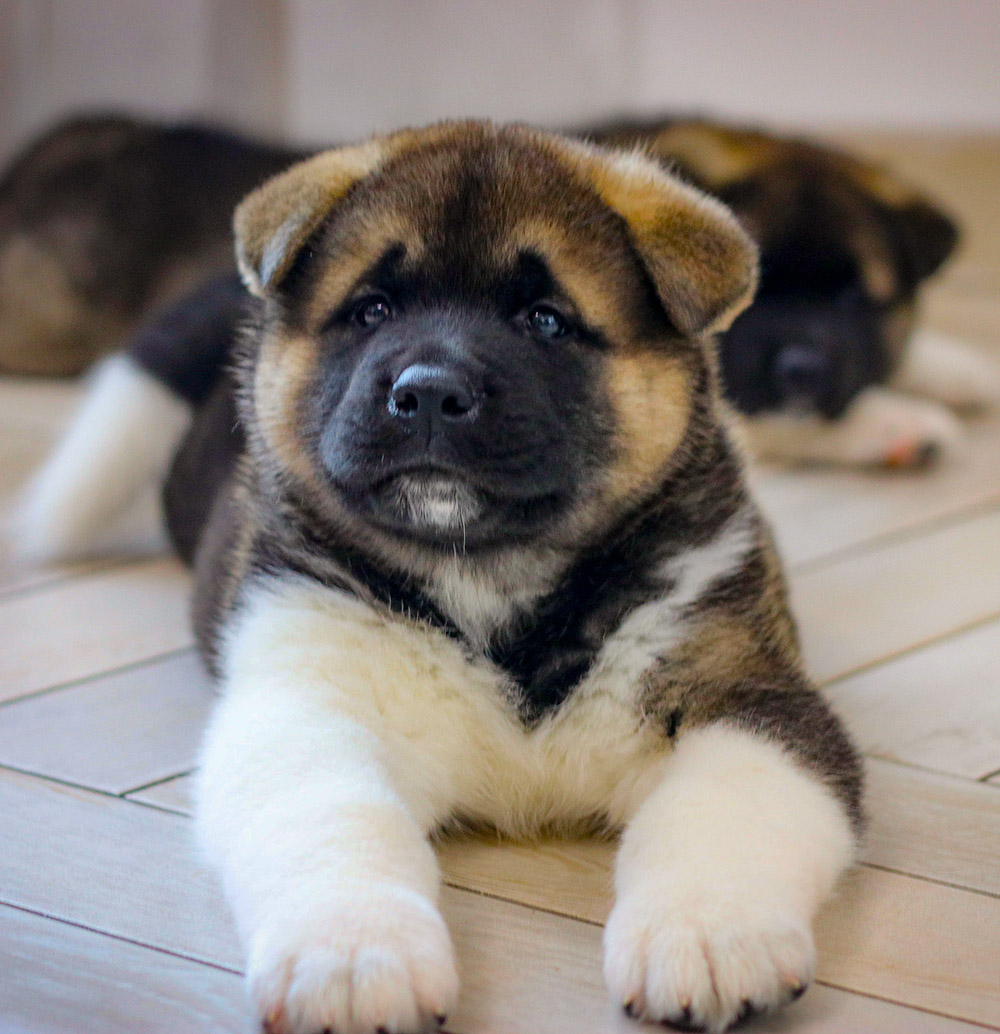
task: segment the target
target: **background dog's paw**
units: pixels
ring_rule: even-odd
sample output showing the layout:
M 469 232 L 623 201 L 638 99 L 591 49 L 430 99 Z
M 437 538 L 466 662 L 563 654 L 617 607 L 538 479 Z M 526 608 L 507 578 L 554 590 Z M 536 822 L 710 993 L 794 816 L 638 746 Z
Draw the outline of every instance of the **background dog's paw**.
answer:
M 616 904 L 605 930 L 605 976 L 611 992 L 634 1018 L 660 1023 L 681 1030 L 720 1032 L 751 1017 L 799 997 L 812 978 L 815 954 L 809 925 L 759 907 L 726 907 L 709 903 L 697 910 L 680 902 L 634 898 Z
M 861 393 L 839 419 L 829 420 L 813 414 L 777 413 L 748 418 L 744 428 L 752 452 L 758 457 L 799 463 L 865 467 L 923 467 L 956 448 L 963 436 L 961 425 L 953 414 L 941 404 L 898 394 L 882 388 L 872 387 Z
M 960 411 L 973 411 L 1000 408 L 1000 363 L 984 351 L 933 330 L 922 328 L 913 334 L 900 366 L 893 378 L 893 387 L 934 399 Z
M 934 402 L 904 397 L 884 390 L 871 389 L 858 397 L 843 419 L 842 438 L 844 454 L 858 464 L 881 465 L 900 468 L 926 465 L 952 449 L 962 437 L 960 425 L 944 407 Z
M 437 1029 L 457 1000 L 458 982 L 448 931 L 437 909 L 426 898 L 406 888 L 387 886 L 354 889 L 294 914 L 276 910 L 252 939 L 248 971 L 250 993 L 268 1034 L 322 1034 L 325 1030 L 343 1034 L 416 1034 Z

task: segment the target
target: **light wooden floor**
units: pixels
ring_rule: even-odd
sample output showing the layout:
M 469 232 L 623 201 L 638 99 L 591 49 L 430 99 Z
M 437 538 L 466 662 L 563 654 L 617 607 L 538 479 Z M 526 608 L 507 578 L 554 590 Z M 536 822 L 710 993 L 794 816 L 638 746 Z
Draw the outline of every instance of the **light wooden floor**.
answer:
M 819 985 L 786 1013 L 754 1029 L 813 1032 L 960 1032 L 971 1024 L 1000 1030 L 1000 422 L 1000 415 L 972 424 L 965 456 L 929 474 L 897 476 L 764 470 L 756 478 L 789 565 L 809 663 L 869 756 L 872 828 L 865 858 L 819 921 Z M 157 559 L 25 574 L 0 561 L 0 1032 L 223 1032 L 249 1029 L 239 978 L 240 954 L 217 888 L 195 857 L 190 843 L 189 776 L 210 693 L 193 655 L 186 617 L 186 575 L 173 560 Z M 600 975 L 600 925 L 608 910 L 610 848 L 593 843 L 550 843 L 535 847 L 467 842 L 446 845 L 444 908 L 458 948 L 465 992 L 448 1031 L 566 1034 L 629 1030 L 632 1025 L 608 1002 Z M 1000 353 L 1000 141 L 868 137 L 855 142 L 896 160 L 952 204 L 969 226 L 966 250 L 931 294 L 928 321 Z M 70 385 L 0 383 L 0 496 L 7 498 L 59 431 L 76 394 Z

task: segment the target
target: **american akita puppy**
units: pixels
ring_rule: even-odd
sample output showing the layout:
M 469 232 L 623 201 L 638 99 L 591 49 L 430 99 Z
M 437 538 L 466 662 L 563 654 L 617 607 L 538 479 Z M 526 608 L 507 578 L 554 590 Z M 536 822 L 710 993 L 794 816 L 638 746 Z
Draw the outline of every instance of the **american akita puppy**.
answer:
M 108 500 L 123 500 L 122 470 L 162 476 L 181 427 L 191 424 L 167 481 L 168 518 L 176 541 L 195 560 L 197 636 L 221 694 L 204 743 L 197 808 L 200 836 L 219 870 L 247 950 L 249 992 L 270 1033 L 424 1031 L 454 1008 L 459 987 L 448 932 L 437 909 L 439 872 L 430 837 L 459 825 L 485 826 L 513 835 L 586 829 L 621 832 L 614 907 L 605 933 L 605 972 L 612 994 L 634 1017 L 714 1032 L 799 995 L 813 974 L 812 916 L 853 857 L 862 819 L 860 762 L 842 727 L 803 672 L 779 563 L 731 442 L 711 338 L 750 302 L 756 281 L 756 250 L 727 209 L 648 159 L 520 127 L 461 121 L 395 134 L 310 158 L 269 182 L 242 202 L 235 217 L 239 270 L 258 303 L 233 376 L 201 354 L 151 347 L 106 366 L 67 443 L 35 488 L 35 544 L 54 554 L 107 521 Z

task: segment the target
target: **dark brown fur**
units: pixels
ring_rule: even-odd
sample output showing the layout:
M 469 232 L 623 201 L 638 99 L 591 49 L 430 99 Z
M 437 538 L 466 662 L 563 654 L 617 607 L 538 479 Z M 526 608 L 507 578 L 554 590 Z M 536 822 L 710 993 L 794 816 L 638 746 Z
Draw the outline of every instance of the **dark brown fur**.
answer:
M 300 152 L 251 141 L 223 131 L 192 125 L 165 126 L 123 116 L 85 116 L 62 123 L 28 147 L 0 178 L 0 372 L 57 375 L 77 373 L 94 359 L 118 346 L 154 312 L 213 274 L 231 267 L 231 212 L 247 192 L 296 159 Z

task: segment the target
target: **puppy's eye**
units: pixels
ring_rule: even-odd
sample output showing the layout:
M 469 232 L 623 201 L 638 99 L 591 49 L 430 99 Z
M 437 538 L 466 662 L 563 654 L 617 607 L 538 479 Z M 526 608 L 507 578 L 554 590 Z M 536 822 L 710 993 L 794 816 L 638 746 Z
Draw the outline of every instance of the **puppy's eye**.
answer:
M 528 311 L 526 319 L 529 329 L 535 334 L 542 338 L 553 339 L 564 336 L 569 330 L 569 324 L 559 312 L 550 306 L 538 305 Z
M 353 313 L 353 319 L 359 325 L 366 328 L 373 328 L 392 318 L 393 312 L 389 302 L 384 296 L 372 296 L 361 300 L 355 307 Z

